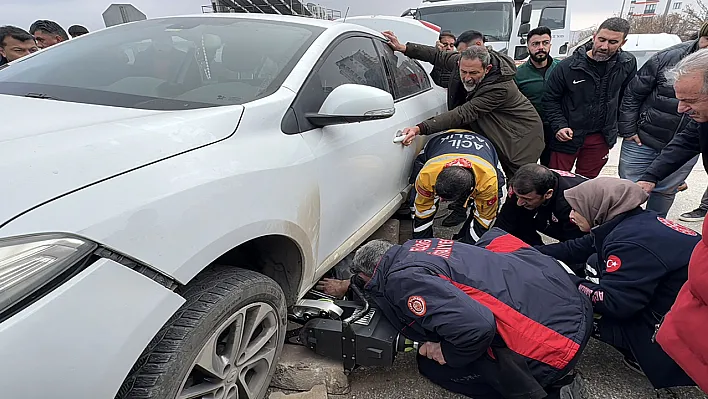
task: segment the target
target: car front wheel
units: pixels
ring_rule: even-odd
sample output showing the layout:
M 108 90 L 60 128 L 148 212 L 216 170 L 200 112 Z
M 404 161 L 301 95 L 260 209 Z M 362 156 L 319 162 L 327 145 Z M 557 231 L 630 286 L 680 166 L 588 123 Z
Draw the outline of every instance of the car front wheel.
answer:
M 226 266 L 213 266 L 203 272 L 187 285 L 177 290 L 187 301 L 154 338 L 136 363 L 116 396 L 117 399 L 157 398 L 162 399 L 259 399 L 264 397 L 283 346 L 287 321 L 285 298 L 281 288 L 270 278 L 252 271 Z

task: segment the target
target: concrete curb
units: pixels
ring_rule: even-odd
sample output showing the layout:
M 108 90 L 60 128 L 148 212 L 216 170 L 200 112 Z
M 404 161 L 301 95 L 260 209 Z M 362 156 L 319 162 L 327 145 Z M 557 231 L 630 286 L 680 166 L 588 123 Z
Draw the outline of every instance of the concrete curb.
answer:
M 325 385 L 327 393 L 335 395 L 343 395 L 348 393 L 350 389 L 348 379 L 344 372 L 341 362 L 328 359 L 316 354 L 304 346 L 285 344 L 279 363 L 276 367 L 271 383 L 271 387 L 292 391 L 308 391 L 319 385 Z
M 325 385 L 317 385 L 310 390 L 306 392 L 302 392 L 290 394 L 286 394 L 281 392 L 274 392 L 269 395 L 269 399 L 327 399 L 328 397 L 327 389 Z

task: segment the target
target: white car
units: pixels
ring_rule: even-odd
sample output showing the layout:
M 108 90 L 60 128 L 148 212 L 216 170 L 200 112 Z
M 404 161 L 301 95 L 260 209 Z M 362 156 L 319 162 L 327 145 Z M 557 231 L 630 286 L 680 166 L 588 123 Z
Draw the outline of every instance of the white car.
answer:
M 117 26 L 51 47 L 0 69 L 0 108 L 4 116 L 0 142 L 0 391 L 3 397 L 23 399 L 190 398 L 263 398 L 284 341 L 287 311 L 327 271 L 383 224 L 403 204 L 416 148 L 393 143 L 399 130 L 445 111 L 445 92 L 433 86 L 420 64 L 390 50 L 379 33 L 359 25 L 271 15 L 217 15 L 155 19 Z

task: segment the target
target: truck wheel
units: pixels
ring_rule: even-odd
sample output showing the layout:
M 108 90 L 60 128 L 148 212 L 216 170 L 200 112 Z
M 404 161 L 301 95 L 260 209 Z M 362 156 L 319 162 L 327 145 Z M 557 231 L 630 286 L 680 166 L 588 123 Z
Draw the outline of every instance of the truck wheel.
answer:
M 117 399 L 137 399 L 146 398 L 169 399 L 259 399 L 264 397 L 267 390 L 284 342 L 287 320 L 285 297 L 281 288 L 271 279 L 253 271 L 218 265 L 205 270 L 186 286 L 177 290 L 187 301 L 156 335 L 133 367 L 116 396 Z

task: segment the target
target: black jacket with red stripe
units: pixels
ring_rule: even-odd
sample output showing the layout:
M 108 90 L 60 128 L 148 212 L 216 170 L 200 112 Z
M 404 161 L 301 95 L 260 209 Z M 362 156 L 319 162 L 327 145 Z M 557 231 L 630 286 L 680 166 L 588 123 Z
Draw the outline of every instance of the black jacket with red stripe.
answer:
M 524 357 L 534 378 L 544 386 L 557 380 L 576 362 L 592 330 L 592 308 L 590 300 L 579 292 L 564 269 L 553 259 L 540 253 L 520 240 L 494 227 L 473 246 L 449 240 L 437 239 L 418 239 L 391 248 L 381 260 L 372 279 L 365 287 L 370 296 L 392 324 L 408 338 L 420 342 L 440 342 L 447 365 L 458 368 L 467 366 L 487 353 L 495 345 L 505 346 Z

